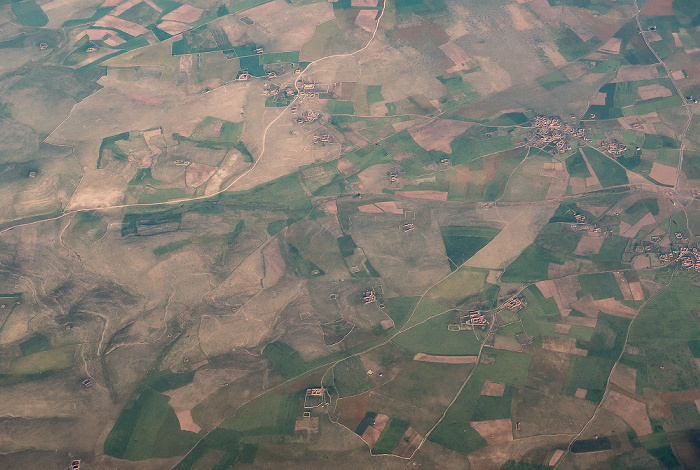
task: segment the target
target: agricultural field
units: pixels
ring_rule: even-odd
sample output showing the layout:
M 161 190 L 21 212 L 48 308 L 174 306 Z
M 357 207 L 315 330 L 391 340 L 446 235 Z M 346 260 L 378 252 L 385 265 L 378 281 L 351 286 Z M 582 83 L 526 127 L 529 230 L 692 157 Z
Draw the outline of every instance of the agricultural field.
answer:
M 700 239 L 700 66 L 700 6 L 692 0 L 339 0 L 331 3 L 311 0 L 106 0 L 0 0 L 0 357 L 1 468 L 81 468 L 219 470 L 234 468 L 415 468 L 480 469 L 696 468 L 700 459 Z

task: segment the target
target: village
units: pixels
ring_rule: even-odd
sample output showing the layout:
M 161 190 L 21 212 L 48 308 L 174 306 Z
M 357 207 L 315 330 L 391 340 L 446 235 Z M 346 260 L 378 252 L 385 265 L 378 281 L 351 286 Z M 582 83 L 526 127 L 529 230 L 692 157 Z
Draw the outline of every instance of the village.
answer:
M 592 142 L 585 137 L 585 131 L 583 128 L 571 126 L 570 124 L 564 124 L 559 117 L 552 116 L 548 117 L 544 116 L 536 116 L 532 122 L 535 129 L 531 135 L 531 139 L 537 143 L 546 146 L 554 144 L 554 149 L 550 152 L 554 154 L 563 153 L 571 149 L 570 141 L 574 139 L 580 139 L 584 142 Z

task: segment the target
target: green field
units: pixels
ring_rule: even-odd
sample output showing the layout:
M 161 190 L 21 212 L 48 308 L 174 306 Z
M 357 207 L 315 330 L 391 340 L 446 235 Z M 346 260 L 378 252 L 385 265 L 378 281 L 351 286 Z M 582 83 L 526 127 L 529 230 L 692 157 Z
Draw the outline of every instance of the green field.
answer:
M 351 396 L 362 393 L 373 388 L 361 359 L 357 356 L 353 356 L 335 365 L 333 369 L 333 383 L 340 397 Z
M 40 334 L 36 334 L 24 341 L 19 344 L 21 352 L 24 356 L 28 356 L 39 352 L 44 351 L 50 348 L 50 343 L 49 339 L 45 336 Z
M 472 331 L 447 331 L 448 324 L 454 323 L 451 313 L 446 313 L 400 333 L 393 341 L 414 353 L 422 353 L 438 355 L 477 355 L 481 344 Z
M 50 371 L 66 369 L 74 363 L 75 345 L 65 345 L 51 349 L 47 349 L 20 357 L 12 361 L 8 373 L 12 375 L 24 375 L 39 374 Z
M 378 455 L 381 454 L 390 454 L 396 446 L 409 427 L 409 423 L 405 421 L 393 418 L 390 418 L 377 441 L 372 449 L 372 454 Z
M 557 87 L 565 84 L 571 82 L 561 70 L 558 69 L 547 74 L 537 78 L 537 82 L 546 90 L 549 91 Z
M 472 421 L 482 421 L 500 419 L 507 419 L 511 418 L 511 404 L 514 392 L 514 388 L 511 386 L 506 386 L 504 393 L 501 397 L 496 397 L 483 395 L 479 396 L 475 410 L 470 419 Z
M 223 422 L 220 427 L 238 432 L 240 436 L 281 435 L 289 435 L 293 434 L 297 411 L 303 397 L 297 394 L 283 394 L 276 392 L 269 392 L 253 400 L 237 410 L 234 414 Z
M 461 226 L 445 226 L 440 228 L 448 259 L 449 257 L 450 267 L 453 271 L 460 266 L 490 242 L 494 237 L 500 233 L 500 229 L 489 227 Z
M 660 346 L 673 343 L 700 339 L 700 329 L 694 316 L 700 299 L 700 290 L 685 276 L 677 275 L 671 284 L 652 297 L 640 311 L 633 324 L 630 333 L 630 344 L 637 346 L 656 345 Z
M 167 458 L 184 454 L 195 445 L 198 439 L 197 434 L 187 431 L 181 431 L 178 419 L 173 409 L 168 405 L 169 397 L 144 387 L 136 401 L 123 410 L 109 434 L 104 444 L 104 452 L 114 457 L 129 460 L 143 460 L 151 458 Z
M 605 188 L 613 186 L 628 184 L 629 182 L 625 169 L 611 159 L 596 150 L 586 148 L 585 153 L 588 161 L 593 169 L 601 184 Z
M 586 164 L 580 152 L 576 152 L 571 156 L 566 159 L 565 164 L 570 177 L 587 178 L 591 176 Z
M 579 275 L 579 280 L 582 290 L 577 295 L 579 298 L 586 294 L 591 294 L 594 300 L 613 298 L 616 300 L 623 300 L 622 294 L 613 274 L 610 271 L 605 273 L 587 274 Z
M 420 299 L 419 297 L 394 297 L 388 299 L 387 305 L 388 309 L 388 314 L 394 322 L 396 328 L 399 329 L 404 325 L 413 312 Z
M 188 239 L 178 241 L 169 243 L 158 247 L 153 250 L 153 255 L 158 256 L 176 251 L 192 243 L 192 240 Z
M 46 14 L 38 4 L 33 0 L 24 0 L 20 2 L 12 3 L 11 9 L 17 20 L 22 26 L 39 27 L 45 26 L 48 22 L 48 18 Z
M 599 357 L 591 357 L 574 355 L 571 360 L 562 393 L 568 396 L 573 396 L 578 388 L 587 390 L 586 400 L 595 402 L 599 402 L 602 398 L 606 388 L 607 381 L 615 361 Z

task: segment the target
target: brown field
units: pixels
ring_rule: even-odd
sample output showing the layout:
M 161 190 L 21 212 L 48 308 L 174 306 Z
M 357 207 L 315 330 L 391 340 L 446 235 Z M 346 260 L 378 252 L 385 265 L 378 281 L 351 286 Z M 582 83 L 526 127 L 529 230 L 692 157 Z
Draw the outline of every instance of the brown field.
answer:
M 513 337 L 505 337 L 500 335 L 496 335 L 494 341 L 494 348 L 499 349 L 509 350 L 511 351 L 522 352 L 523 348 Z
M 619 54 L 622 40 L 621 38 L 611 38 L 601 47 L 599 49 L 600 51 L 607 52 L 614 54 Z
M 638 87 L 637 91 L 642 100 L 647 100 L 656 98 L 669 97 L 674 94 L 667 88 L 659 84 L 652 84 Z
M 672 7 L 673 0 L 650 0 L 643 6 L 641 10 L 641 14 L 649 16 L 670 16 L 674 15 Z
M 265 276 L 263 280 L 263 287 L 266 288 L 275 285 L 284 275 L 286 271 L 286 265 L 279 248 L 278 242 L 274 239 L 263 250 L 263 255 L 265 270 Z
M 575 397 L 581 399 L 585 399 L 586 395 L 587 395 L 587 391 L 586 389 L 578 388 L 575 393 Z
M 621 303 L 621 302 L 611 298 L 607 299 L 596 300 L 591 303 L 601 311 L 608 314 L 618 316 L 626 317 L 628 318 L 636 316 L 637 311 Z
M 505 389 L 505 384 L 499 383 L 491 382 L 487 380 L 485 382 L 481 392 L 481 395 L 497 397 L 503 396 Z
M 412 428 L 409 428 L 402 437 L 391 453 L 400 457 L 407 458 L 411 457 L 415 452 L 422 441 L 422 436 Z
M 359 168 L 353 165 L 347 158 L 343 157 L 338 159 L 337 163 L 337 167 L 338 171 L 342 173 L 345 176 L 350 176 L 358 172 L 359 172 Z
M 396 191 L 395 193 L 396 195 L 410 198 L 416 198 L 434 200 L 447 201 L 448 194 L 447 192 L 427 190 L 418 190 L 416 191 Z
M 577 204 L 581 209 L 591 213 L 596 217 L 600 217 L 608 208 L 608 206 L 594 204 L 590 203 L 582 202 Z
M 351 0 L 351 6 L 354 7 L 377 7 L 378 3 L 378 0 Z
M 374 204 L 368 204 L 366 205 L 358 206 L 358 210 L 361 212 L 366 213 L 376 213 L 374 214 L 384 213 L 384 211 L 380 208 Z
M 443 119 L 436 119 L 434 121 L 412 127 L 408 131 L 414 140 L 423 148 L 428 151 L 433 150 L 439 150 L 451 155 L 452 151 L 450 143 L 454 138 L 460 135 L 470 128 L 474 124 L 471 122 Z
M 313 417 L 301 417 L 296 419 L 294 431 L 296 433 L 302 432 L 306 432 L 310 434 L 314 434 L 319 432 L 319 424 L 320 418 L 317 416 Z
M 610 377 L 610 382 L 630 393 L 635 393 L 636 385 L 636 370 L 622 364 L 618 363 L 615 367 Z
M 659 182 L 663 184 L 673 185 L 676 182 L 677 168 L 666 165 L 656 162 L 654 162 L 650 173 L 650 177 Z
M 419 353 L 414 356 L 413 360 L 417 361 L 426 362 L 436 363 L 459 364 L 472 364 L 477 362 L 479 356 L 444 356 L 432 355 L 421 353 Z
M 128 100 L 133 103 L 138 105 L 151 106 L 160 106 L 165 101 L 164 98 L 156 96 L 152 94 L 146 93 L 130 92 L 125 95 Z
M 94 23 L 94 26 L 109 28 L 113 28 L 134 36 L 139 36 L 148 33 L 148 30 L 142 26 L 132 22 L 128 21 L 109 15 L 107 15 Z
M 573 325 L 577 325 L 589 327 L 594 328 L 597 323 L 597 318 L 584 317 L 576 316 L 570 316 L 572 315 L 566 317 L 564 321 L 568 324 Z
M 548 462 L 549 467 L 550 466 L 554 466 L 559 460 L 564 453 L 564 451 L 560 449 L 557 449 L 552 456 Z
M 140 3 L 140 0 L 127 0 L 117 5 L 119 6 L 116 7 L 109 13 L 113 16 L 118 16 L 120 15 L 128 9 L 137 4 Z
M 378 202 L 374 204 L 386 213 L 396 214 L 401 215 L 403 214 L 403 209 L 399 207 L 395 201 L 386 201 L 382 202 Z
M 615 391 L 610 391 L 603 404 L 603 408 L 609 411 L 622 419 L 640 436 L 651 434 L 652 430 L 649 418 L 646 412 L 646 404 L 633 399 Z
M 586 190 L 586 182 L 584 178 L 572 177 L 569 181 L 572 190 L 572 194 L 576 195 L 584 193 Z
M 630 225 L 623 222 L 620 223 L 620 235 L 626 237 L 631 238 L 635 237 L 640 230 L 645 226 L 650 225 L 655 223 L 655 218 L 651 213 L 647 213 L 646 215 L 633 226 L 628 226 Z
M 672 35 L 674 39 L 674 45 L 679 48 L 683 47 L 683 45 L 682 41 L 679 36 L 679 33 L 675 32 L 673 32 Z
M 452 41 L 449 41 L 444 44 L 440 45 L 439 48 L 455 65 L 445 71 L 448 73 L 452 73 L 463 70 L 469 70 L 469 63 L 472 59 L 463 49 Z
M 185 182 L 187 187 L 198 187 L 207 182 L 212 175 L 217 171 L 217 167 L 201 164 L 196 162 L 192 162 L 187 166 L 186 173 L 186 178 Z
M 547 0 L 530 0 L 529 5 L 538 17 L 543 21 L 552 26 L 559 26 L 559 22 L 563 20 L 563 8 L 560 6 L 555 7 L 551 6 Z
M 563 338 L 542 336 L 542 347 L 552 351 L 570 354 L 575 354 L 581 356 L 586 356 L 588 352 L 587 350 L 580 349 L 576 347 L 576 338 Z
M 489 445 L 499 444 L 513 440 L 512 429 L 512 424 L 510 419 L 500 419 L 496 420 L 482 421 L 474 422 L 470 422 L 470 425 L 486 440 Z
M 161 18 L 165 21 L 174 21 L 186 23 L 190 23 L 196 21 L 202 16 L 203 10 L 199 8 L 189 5 L 182 5 L 173 11 L 169 13 Z
M 364 442 L 372 449 L 378 440 L 382 432 L 370 425 L 364 432 L 361 437 Z
M 356 25 L 362 29 L 370 33 L 374 32 L 374 31 L 377 26 L 377 22 L 376 18 L 377 14 L 377 10 L 361 10 L 357 15 L 355 22 L 355 26 Z
M 567 260 L 564 264 L 560 265 L 555 263 L 550 263 L 548 269 L 548 277 L 551 279 L 555 279 L 563 277 L 568 276 L 575 273 L 579 271 L 579 262 L 574 260 Z
M 338 422 L 353 431 L 357 428 L 368 410 L 369 392 L 368 392 L 350 397 L 338 398 L 335 409 L 338 414 Z
M 184 431 L 189 431 L 197 433 L 201 430 L 200 426 L 199 426 L 194 422 L 191 414 L 191 410 L 177 411 L 176 415 L 180 424 L 180 429 Z
M 602 92 L 598 92 L 597 94 L 591 102 L 590 104 L 593 105 L 605 105 L 606 97 L 607 97 L 607 93 Z
M 541 26 L 541 23 L 534 18 L 531 13 L 521 6 L 515 4 L 511 4 L 506 6 L 509 13 L 515 29 L 519 31 L 529 30 Z
M 593 236 L 586 234 L 581 238 L 574 252 L 575 254 L 585 256 L 593 255 L 598 254 L 602 246 L 605 237 L 599 236 Z
M 572 325 L 571 324 L 567 324 L 557 323 L 555 326 L 555 332 L 558 333 L 564 334 L 568 334 L 570 330 Z
M 170 21 L 164 21 L 158 24 L 158 29 L 159 29 L 171 35 L 176 35 L 181 33 L 191 28 L 191 26 L 187 24 L 178 22 Z
M 615 78 L 612 82 L 619 82 L 639 80 L 651 80 L 659 77 L 659 75 L 655 65 L 625 65 L 621 66 Z
M 613 273 L 615 278 L 622 293 L 624 300 L 634 300 L 629 284 L 627 280 L 622 272 L 617 271 Z

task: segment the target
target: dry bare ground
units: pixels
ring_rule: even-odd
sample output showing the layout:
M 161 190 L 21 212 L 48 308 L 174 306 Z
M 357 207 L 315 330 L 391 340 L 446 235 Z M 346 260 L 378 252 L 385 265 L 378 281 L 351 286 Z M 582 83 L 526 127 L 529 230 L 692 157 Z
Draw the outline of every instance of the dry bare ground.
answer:
M 482 421 L 474 422 L 470 422 L 470 425 L 486 440 L 489 445 L 499 444 L 513 440 L 511 419 L 499 419 L 497 420 Z
M 346 158 L 342 157 L 337 160 L 337 167 L 338 171 L 342 173 L 345 176 L 350 176 L 360 171 L 360 169 L 353 164 Z
M 447 192 L 428 190 L 418 190 L 416 191 L 396 191 L 395 193 L 396 195 L 410 198 L 416 198 L 434 200 L 446 201 L 448 194 Z
M 542 336 L 542 348 L 553 351 L 582 356 L 586 356 L 588 352 L 587 350 L 580 349 L 576 347 L 576 338 L 566 338 L 550 337 Z
M 636 370 L 620 363 L 618 363 L 615 367 L 610 377 L 611 383 L 630 393 L 635 393 L 636 385 Z
M 598 254 L 602 246 L 605 237 L 586 234 L 581 238 L 574 252 L 575 254 L 585 256 L 595 255 Z
M 572 325 L 568 324 L 557 323 L 556 325 L 555 323 L 555 332 L 557 333 L 564 334 L 568 334 L 570 330 Z
M 601 47 L 599 49 L 600 51 L 607 52 L 613 54 L 619 54 L 622 41 L 622 38 L 611 38 Z
M 410 426 L 393 450 L 392 454 L 405 458 L 410 458 L 415 452 L 422 441 L 422 436 Z
M 185 23 L 191 23 L 198 20 L 201 16 L 203 12 L 202 8 L 198 8 L 190 5 L 182 5 L 171 12 L 165 15 L 162 19 L 166 21 L 175 21 Z
M 677 168 L 666 165 L 656 162 L 654 162 L 650 173 L 650 177 L 659 182 L 663 184 L 671 185 L 675 184 L 677 172 Z
M 625 65 L 621 66 L 615 78 L 612 82 L 620 82 L 640 80 L 651 80 L 659 77 L 656 65 L 652 64 L 653 65 Z
M 201 429 L 193 420 L 190 410 L 180 411 L 176 412 L 177 417 L 180 424 L 180 429 L 184 431 L 189 431 L 193 432 L 198 433 Z
M 426 150 L 439 150 L 451 155 L 452 151 L 450 143 L 454 138 L 460 135 L 473 126 L 474 123 L 469 122 L 445 119 L 437 119 L 425 124 L 420 124 L 409 129 L 408 132 L 419 145 Z
M 263 250 L 263 257 L 265 269 L 265 276 L 263 280 L 263 287 L 266 288 L 273 286 L 284 276 L 286 269 L 286 265 L 279 248 L 279 245 L 274 238 Z
M 196 162 L 192 162 L 187 166 L 185 179 L 187 187 L 198 187 L 207 182 L 217 171 L 217 167 L 201 164 Z
M 478 361 L 478 356 L 444 356 L 432 355 L 421 353 L 419 353 L 414 356 L 413 360 L 417 361 L 426 362 L 436 363 L 459 364 L 474 364 Z
M 439 47 L 442 51 L 455 65 L 445 71 L 448 73 L 453 73 L 462 70 L 467 70 L 470 68 L 469 63 L 471 61 L 471 57 L 462 48 L 452 41 L 447 42 Z
M 637 91 L 642 100 L 647 100 L 656 98 L 669 97 L 674 94 L 667 88 L 659 84 L 652 84 L 638 87 Z
M 646 412 L 646 404 L 633 399 L 615 391 L 610 391 L 603 404 L 603 408 L 621 418 L 640 436 L 651 434 L 652 430 L 649 418 Z
M 505 384 L 492 382 L 488 381 L 485 381 L 484 385 L 481 392 L 481 395 L 497 397 L 503 396 L 505 389 Z
M 672 7 L 673 0 L 653 0 L 645 3 L 641 10 L 641 14 L 648 16 L 670 16 L 674 15 Z
M 362 29 L 370 33 L 373 33 L 375 29 L 377 24 L 377 20 L 376 18 L 378 14 L 377 10 L 361 10 L 356 17 L 355 24 Z

